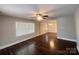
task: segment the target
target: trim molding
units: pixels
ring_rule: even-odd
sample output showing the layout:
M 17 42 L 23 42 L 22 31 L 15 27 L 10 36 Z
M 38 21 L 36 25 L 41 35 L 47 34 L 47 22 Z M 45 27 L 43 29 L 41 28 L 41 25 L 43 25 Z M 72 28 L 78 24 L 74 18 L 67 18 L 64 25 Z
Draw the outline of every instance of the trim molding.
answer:
M 25 39 L 11 43 L 14 43 L 8 44 L 0 47 L 0 50 L 6 48 L 24 41 L 26 41 L 27 40 L 44 34 L 38 34 L 38 35 L 31 37 Z M 45 33 L 44 33 L 45 34 Z
M 56 37 L 59 39 L 66 40 L 70 41 L 77 42 L 76 40 L 66 38 L 60 37 Z

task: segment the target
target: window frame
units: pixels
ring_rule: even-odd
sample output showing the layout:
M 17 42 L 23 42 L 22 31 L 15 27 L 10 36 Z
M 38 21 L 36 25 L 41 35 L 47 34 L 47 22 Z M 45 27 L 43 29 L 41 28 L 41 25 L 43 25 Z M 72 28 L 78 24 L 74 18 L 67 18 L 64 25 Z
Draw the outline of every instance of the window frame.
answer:
M 35 32 L 35 23 L 33 22 L 18 22 L 20 21 L 16 22 L 16 37 L 26 35 L 31 34 Z M 19 27 L 18 28 L 18 26 L 19 26 Z M 26 28 L 25 29 L 25 27 L 26 27 Z M 19 31 L 19 29 L 20 29 L 20 30 Z

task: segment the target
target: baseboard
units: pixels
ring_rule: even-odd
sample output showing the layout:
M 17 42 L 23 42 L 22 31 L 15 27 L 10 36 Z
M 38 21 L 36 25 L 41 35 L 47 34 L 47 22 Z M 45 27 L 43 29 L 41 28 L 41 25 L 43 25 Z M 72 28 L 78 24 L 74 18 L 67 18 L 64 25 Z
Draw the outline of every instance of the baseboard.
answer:
M 60 39 L 65 40 L 76 42 L 78 41 L 75 40 L 66 38 L 58 37 L 56 38 Z
M 43 34 L 38 34 L 38 35 L 31 37 L 19 41 L 17 41 L 10 44 L 3 46 L 0 47 L 0 50 L 11 46 L 27 40 L 27 39 L 31 39 L 31 38 L 37 37 L 37 36 L 43 35 Z M 44 33 L 45 34 L 45 33 Z

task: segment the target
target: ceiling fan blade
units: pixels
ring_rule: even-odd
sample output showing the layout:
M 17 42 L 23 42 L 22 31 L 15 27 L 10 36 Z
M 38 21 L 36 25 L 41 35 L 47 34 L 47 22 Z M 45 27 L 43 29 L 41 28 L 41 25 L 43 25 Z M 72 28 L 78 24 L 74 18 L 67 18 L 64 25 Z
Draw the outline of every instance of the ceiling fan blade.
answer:
M 43 16 L 43 19 L 47 19 L 52 20 L 50 19 L 55 19 L 57 17 L 51 17 L 49 16 L 45 18 Z
M 35 14 L 33 12 L 32 14 L 30 13 L 28 14 L 24 14 L 24 16 L 29 17 L 35 17 Z

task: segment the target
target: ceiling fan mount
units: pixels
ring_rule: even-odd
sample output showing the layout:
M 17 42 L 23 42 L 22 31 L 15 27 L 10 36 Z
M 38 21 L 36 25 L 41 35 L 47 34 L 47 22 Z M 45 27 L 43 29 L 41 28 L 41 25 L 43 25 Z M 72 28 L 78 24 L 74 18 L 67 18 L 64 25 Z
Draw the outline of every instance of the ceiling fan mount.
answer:
M 44 19 L 45 19 L 49 16 L 46 14 L 47 15 L 40 14 L 36 14 L 36 16 L 39 16 L 43 18 Z

